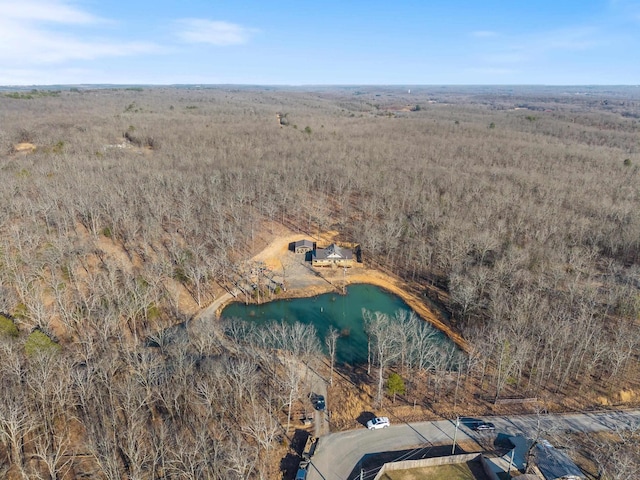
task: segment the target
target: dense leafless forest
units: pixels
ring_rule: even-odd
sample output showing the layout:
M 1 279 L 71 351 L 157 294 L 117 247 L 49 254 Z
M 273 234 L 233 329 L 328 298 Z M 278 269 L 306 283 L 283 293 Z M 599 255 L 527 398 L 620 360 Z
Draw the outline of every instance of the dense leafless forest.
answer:
M 377 368 L 427 382 L 421 402 L 458 399 L 458 390 L 473 389 L 481 400 L 514 397 L 553 398 L 566 409 L 639 400 L 640 294 L 640 88 L 450 87 L 350 87 L 309 90 L 265 88 L 158 88 L 41 90 L 0 93 L 0 439 L 0 476 L 11 478 L 200 479 L 280 478 L 277 459 L 286 448 L 292 403 L 303 394 L 300 364 L 320 363 L 322 340 L 301 325 L 257 331 L 244 324 L 191 321 L 196 311 L 233 283 L 239 263 L 260 249 L 279 224 L 309 234 L 334 228 L 342 240 L 360 243 L 366 261 L 405 280 L 441 309 L 443 317 L 469 341 L 470 351 L 452 362 L 421 361 L 420 333 L 401 335 L 393 322 L 376 324 Z M 383 376 L 371 371 L 370 384 L 382 386 Z M 404 353 L 393 357 L 382 355 L 390 350 Z

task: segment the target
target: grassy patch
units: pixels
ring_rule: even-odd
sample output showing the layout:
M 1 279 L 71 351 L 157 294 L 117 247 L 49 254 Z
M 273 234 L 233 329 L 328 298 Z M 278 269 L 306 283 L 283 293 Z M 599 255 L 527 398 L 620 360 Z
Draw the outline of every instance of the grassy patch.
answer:
M 146 314 L 148 319 L 151 320 L 157 319 L 160 315 L 160 310 L 158 306 L 154 303 L 152 303 L 147 306 L 147 310 Z
M 61 268 L 61 272 L 63 277 L 65 281 L 70 281 L 72 274 L 71 267 L 66 263 L 65 263 L 59 268 Z
M 20 334 L 16 326 L 12 320 L 4 316 L 5 315 L 0 315 L 0 335 L 3 336 L 16 337 Z
M 59 141 L 52 147 L 52 151 L 57 154 L 63 153 L 64 143 L 63 141 Z
M 64 141 L 58 141 L 58 142 L 51 146 L 42 147 L 38 148 L 38 151 L 41 152 L 48 154 L 54 153 L 55 154 L 59 154 L 63 153 L 63 151 L 65 143 Z
M 459 463 L 457 464 L 444 465 L 436 466 L 410 469 L 391 471 L 384 474 L 380 480 L 469 480 L 484 479 L 488 477 L 472 470 L 467 463 Z
M 19 318 L 23 319 L 27 317 L 28 313 L 28 309 L 24 303 L 19 303 L 16 307 L 13 313 L 14 318 Z
M 40 330 L 35 330 L 29 335 L 25 344 L 25 351 L 28 356 L 31 356 L 39 354 L 53 354 L 57 353 L 61 350 L 61 346 Z
M 176 265 L 174 268 L 172 278 L 173 276 L 173 279 L 185 284 L 189 283 L 189 279 L 184 268 L 180 265 Z

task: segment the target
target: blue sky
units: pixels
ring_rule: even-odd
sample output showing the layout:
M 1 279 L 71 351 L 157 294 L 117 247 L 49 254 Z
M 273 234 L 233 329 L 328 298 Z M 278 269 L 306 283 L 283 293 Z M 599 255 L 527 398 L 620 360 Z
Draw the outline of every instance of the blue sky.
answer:
M 640 84 L 640 0 L 540 0 L 536 1 L 510 0 L 367 1 L 353 0 L 310 2 L 297 1 L 189 0 L 0 0 L 0 85 L 34 85 L 103 83 L 126 84 L 218 84 L 222 83 L 275 85 L 362 84 L 553 84 Z

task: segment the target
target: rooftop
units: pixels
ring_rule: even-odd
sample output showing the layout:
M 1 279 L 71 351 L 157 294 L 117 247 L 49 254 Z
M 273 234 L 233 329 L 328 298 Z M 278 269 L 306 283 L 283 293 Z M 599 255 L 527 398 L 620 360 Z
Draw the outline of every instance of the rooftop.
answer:
M 583 480 L 586 478 L 584 474 L 566 454 L 555 448 L 547 440 L 542 440 L 535 446 L 535 464 L 542 473 L 546 480 L 556 480 L 560 479 L 567 480 Z
M 315 258 L 320 259 L 352 259 L 353 255 L 351 249 L 342 248 L 335 244 L 330 244 L 327 248 L 323 249 L 316 249 L 315 254 Z

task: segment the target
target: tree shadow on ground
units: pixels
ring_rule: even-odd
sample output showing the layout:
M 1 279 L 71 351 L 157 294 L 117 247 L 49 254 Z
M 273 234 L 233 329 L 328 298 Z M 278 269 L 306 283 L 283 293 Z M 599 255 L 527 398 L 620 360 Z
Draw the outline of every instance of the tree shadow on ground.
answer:
M 291 441 L 290 448 L 299 455 L 302 455 L 307 439 L 311 435 L 308 431 L 300 429 L 296 429 L 293 436 Z
M 361 424 L 366 427 L 368 421 L 376 417 L 376 416 L 373 412 L 367 411 L 362 411 L 356 420 Z
M 357 387 L 363 384 L 368 384 L 371 380 L 370 376 L 367 372 L 366 367 L 366 362 L 364 365 L 356 364 L 352 364 L 340 362 L 336 362 L 335 368 L 335 372 L 339 373 L 341 376 L 353 385 Z
M 308 438 L 312 435 L 308 432 L 301 429 L 296 429 L 292 437 L 290 445 L 291 451 L 280 460 L 280 470 L 282 473 L 282 479 L 287 480 L 294 479 L 298 469 L 302 460 L 302 454 Z
M 292 453 L 288 453 L 280 462 L 280 470 L 282 473 L 282 480 L 293 480 L 298 470 L 301 459 L 298 455 Z

